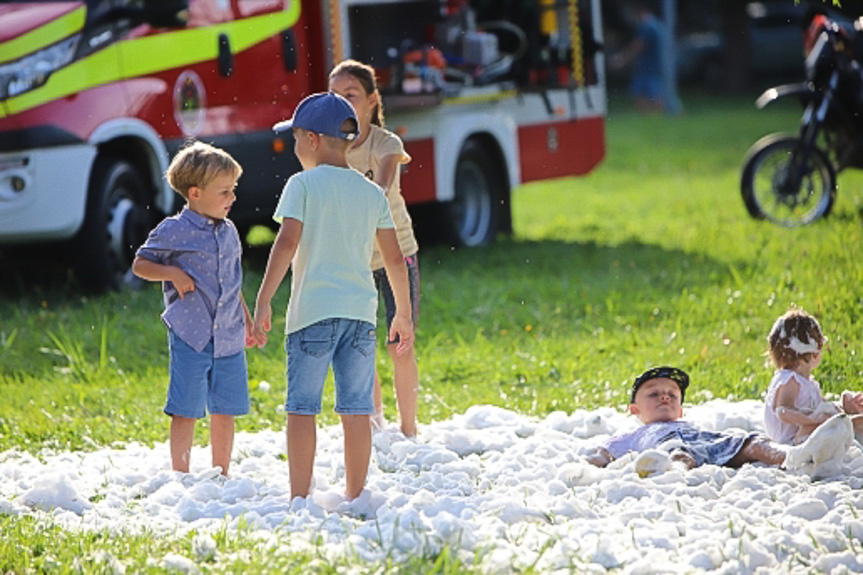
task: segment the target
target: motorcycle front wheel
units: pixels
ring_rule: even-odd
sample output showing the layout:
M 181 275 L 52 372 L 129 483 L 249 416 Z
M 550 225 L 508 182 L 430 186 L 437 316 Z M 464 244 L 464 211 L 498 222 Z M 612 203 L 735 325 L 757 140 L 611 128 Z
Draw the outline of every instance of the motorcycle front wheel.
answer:
M 741 193 L 748 212 L 753 218 L 764 219 L 789 227 L 805 225 L 829 214 L 835 201 L 836 193 L 836 173 L 827 155 L 815 147 L 795 170 L 800 140 L 795 135 L 775 134 L 764 137 L 754 144 L 747 154 L 741 178 Z

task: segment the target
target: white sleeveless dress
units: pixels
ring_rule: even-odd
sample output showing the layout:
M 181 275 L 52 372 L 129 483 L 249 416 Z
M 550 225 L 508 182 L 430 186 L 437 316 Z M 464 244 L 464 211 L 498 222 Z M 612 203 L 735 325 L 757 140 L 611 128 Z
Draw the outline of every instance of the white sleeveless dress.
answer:
M 793 439 L 797 433 L 799 426 L 781 421 L 775 413 L 777 395 L 782 386 L 786 385 L 793 377 L 799 385 L 799 392 L 794 404 L 795 409 L 807 412 L 814 411 L 823 400 L 819 383 L 813 379 L 808 379 L 790 369 L 783 369 L 775 372 L 767 392 L 764 414 L 765 430 L 768 437 L 775 442 L 783 444 L 792 444 Z

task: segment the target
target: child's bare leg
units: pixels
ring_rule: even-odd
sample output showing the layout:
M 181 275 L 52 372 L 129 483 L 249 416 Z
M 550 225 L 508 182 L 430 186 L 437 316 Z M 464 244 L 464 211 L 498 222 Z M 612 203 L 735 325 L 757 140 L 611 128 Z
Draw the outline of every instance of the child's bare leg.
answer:
M 299 414 L 289 413 L 286 432 L 287 436 L 287 450 L 291 491 L 291 499 L 298 497 L 307 497 L 309 493 L 314 463 L 316 444 L 316 416 Z
M 814 424 L 800 425 L 797 433 L 792 440 L 792 445 L 799 445 L 806 441 L 815 429 L 822 424 Z
M 358 497 L 365 484 L 367 476 L 371 452 L 371 430 L 368 415 L 341 414 L 344 433 L 345 472 L 346 482 L 346 495 L 350 500 Z
M 406 436 L 413 436 L 417 435 L 416 421 L 419 381 L 417 364 L 414 349 L 410 349 L 401 356 L 396 353 L 396 344 L 388 344 L 388 350 L 394 366 L 394 382 L 402 433 Z
M 381 382 L 378 374 L 377 369 L 375 369 L 374 376 L 374 392 L 373 392 L 375 411 L 377 413 L 383 413 L 382 393 Z
M 386 426 L 386 421 L 384 415 L 384 411 L 382 399 L 382 393 L 381 382 L 376 368 L 375 367 L 374 376 L 373 398 L 375 407 L 375 413 L 369 419 L 372 429 L 378 431 L 383 430 Z
M 764 438 L 759 438 L 748 439 L 743 447 L 726 465 L 729 467 L 739 467 L 746 463 L 761 462 L 770 465 L 781 465 L 785 462 L 786 452 L 774 443 Z
M 187 418 L 173 415 L 171 420 L 170 437 L 170 446 L 172 465 L 173 470 L 188 473 L 189 469 L 191 449 L 194 437 L 194 430 L 196 419 L 192 418 Z
M 852 416 L 851 415 L 851 419 L 855 436 L 860 442 L 863 437 L 863 414 L 857 414 Z
M 673 461 L 680 462 L 686 465 L 687 469 L 693 469 L 696 465 L 696 461 L 690 454 L 685 451 L 678 449 L 674 449 L 670 454 L 670 459 Z
M 212 455 L 212 462 L 213 466 L 221 467 L 223 475 L 227 476 L 231 458 L 234 436 L 234 416 L 225 414 L 212 414 L 210 418 L 210 439 Z

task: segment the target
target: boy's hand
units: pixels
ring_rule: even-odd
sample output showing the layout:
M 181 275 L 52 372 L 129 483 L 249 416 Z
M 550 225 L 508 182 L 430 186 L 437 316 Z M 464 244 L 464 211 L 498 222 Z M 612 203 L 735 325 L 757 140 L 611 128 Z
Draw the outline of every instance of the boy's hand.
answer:
M 259 345 L 254 333 L 252 321 L 245 321 L 244 324 L 244 331 L 245 347 L 248 348 L 259 346 Z
M 412 322 L 409 316 L 396 314 L 391 325 L 388 336 L 389 341 L 395 340 L 397 334 L 399 341 L 396 347 L 396 355 L 402 355 L 408 351 L 413 345 L 414 341 L 414 332 Z
M 262 331 L 257 329 L 253 329 L 253 333 L 252 336 L 254 344 L 255 345 L 260 348 L 264 347 L 268 343 L 268 338 L 267 334 Z
M 174 267 L 174 271 L 172 275 L 171 281 L 178 293 L 181 299 L 183 299 L 185 294 L 194 290 L 195 286 L 194 282 L 190 276 L 180 268 Z
M 271 329 L 271 306 L 268 304 L 259 304 L 256 305 L 252 330 L 252 336 L 259 347 L 265 346 L 268 339 L 267 334 Z

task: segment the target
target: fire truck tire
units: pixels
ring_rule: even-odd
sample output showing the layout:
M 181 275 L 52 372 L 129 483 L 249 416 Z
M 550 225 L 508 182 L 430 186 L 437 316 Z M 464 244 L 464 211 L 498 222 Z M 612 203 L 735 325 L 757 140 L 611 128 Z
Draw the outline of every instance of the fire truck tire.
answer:
M 489 153 L 476 141 L 468 140 L 461 149 L 455 173 L 455 199 L 442 205 L 442 221 L 447 241 L 453 245 L 469 247 L 487 245 L 493 241 L 501 221 L 503 208 L 507 205 L 500 175 L 496 169 Z
M 73 266 L 78 280 L 86 289 L 98 292 L 140 284 L 131 271 L 131 264 L 137 249 L 146 239 L 155 219 L 153 212 L 149 210 L 147 186 L 137 170 L 129 163 L 121 159 L 103 156 L 96 159 L 91 175 L 84 224 L 72 242 Z

